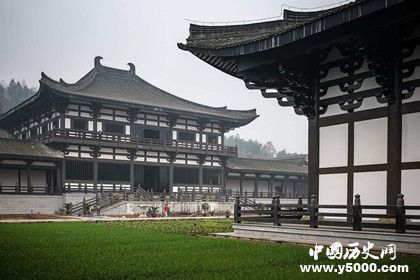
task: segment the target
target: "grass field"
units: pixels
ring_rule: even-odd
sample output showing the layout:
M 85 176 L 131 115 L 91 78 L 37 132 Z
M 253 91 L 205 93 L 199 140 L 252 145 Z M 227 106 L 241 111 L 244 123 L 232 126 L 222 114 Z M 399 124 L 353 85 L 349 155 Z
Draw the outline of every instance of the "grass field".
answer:
M 400 257 L 393 261 L 383 261 L 379 263 L 408 264 L 411 271 L 407 274 L 371 274 L 361 273 L 339 275 L 335 274 L 300 273 L 299 264 L 342 264 L 346 261 L 337 262 L 324 258 L 315 262 L 309 255 L 306 247 L 222 239 L 196 236 L 193 235 L 218 231 L 228 231 L 232 228 L 229 220 L 209 220 L 205 221 L 171 221 L 100 223 L 56 223 L 34 224 L 0 224 L 0 279 L 7 279 L 334 279 L 338 278 L 343 279 L 420 279 L 420 261 Z

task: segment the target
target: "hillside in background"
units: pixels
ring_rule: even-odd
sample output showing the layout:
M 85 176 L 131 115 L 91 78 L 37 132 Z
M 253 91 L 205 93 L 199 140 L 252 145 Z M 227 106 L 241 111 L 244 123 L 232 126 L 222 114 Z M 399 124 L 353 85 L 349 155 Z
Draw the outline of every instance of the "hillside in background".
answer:
M 16 82 L 13 78 L 8 84 L 2 81 L 0 84 L 0 113 L 3 113 L 7 111 L 28 98 L 37 92 L 37 88 L 30 88 L 26 85 L 25 81 L 20 81 Z
M 225 145 L 230 146 L 238 146 L 238 156 L 241 157 L 253 158 L 264 159 L 281 159 L 299 155 L 300 154 L 294 153 L 288 153 L 285 148 L 279 151 L 278 152 L 271 141 L 265 143 L 261 143 L 256 140 L 246 140 L 240 137 L 238 133 L 234 135 L 225 136 Z

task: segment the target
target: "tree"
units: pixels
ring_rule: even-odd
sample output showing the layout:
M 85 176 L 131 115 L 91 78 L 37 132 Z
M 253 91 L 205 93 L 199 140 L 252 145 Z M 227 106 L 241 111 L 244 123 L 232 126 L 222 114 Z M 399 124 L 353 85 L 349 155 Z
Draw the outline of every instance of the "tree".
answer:
M 4 108 L 5 106 L 7 101 L 6 98 L 6 90 L 4 86 L 0 82 L 0 113 L 6 110 Z
M 1 84 L 0 91 L 0 113 L 7 111 L 30 97 L 31 96 L 36 93 L 37 89 L 35 88 L 29 88 L 26 84 L 24 80 L 21 82 L 16 82 L 13 78 L 9 83 L 7 87 Z
M 238 156 L 241 157 L 255 158 L 264 159 L 273 159 L 290 155 L 284 148 L 278 152 L 277 151 L 273 143 L 270 141 L 266 143 L 261 143 L 256 140 L 246 140 L 242 138 L 237 134 L 233 135 L 225 136 L 225 145 L 230 146 L 237 146 L 238 150 Z

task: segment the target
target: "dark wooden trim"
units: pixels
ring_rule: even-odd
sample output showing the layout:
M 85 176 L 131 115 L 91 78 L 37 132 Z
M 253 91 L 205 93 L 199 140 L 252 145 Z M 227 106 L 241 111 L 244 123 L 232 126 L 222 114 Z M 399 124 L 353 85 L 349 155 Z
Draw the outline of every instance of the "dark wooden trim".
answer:
M 417 162 L 405 162 L 401 163 L 401 169 L 403 170 L 416 169 L 420 169 L 420 161 L 415 161 Z
M 349 168 L 346 166 L 343 166 L 339 167 L 327 167 L 319 168 L 319 174 L 332 174 L 343 173 L 347 173 L 349 172 Z
M 387 107 L 382 107 L 380 108 L 370 109 L 368 110 L 358 111 L 351 113 L 346 113 L 332 116 L 324 117 L 319 118 L 319 126 L 322 127 L 335 125 L 347 123 L 374 119 L 386 117 L 388 116 L 388 111 Z
M 401 106 L 401 110 L 402 114 L 408 114 L 413 113 L 420 112 L 420 101 L 416 101 L 408 103 L 403 103 Z
M 355 166 L 353 168 L 355 173 L 356 172 L 368 172 L 383 171 L 387 171 L 388 169 L 388 165 L 386 164 L 373 164 L 369 165 L 365 165 Z
M 362 91 L 355 92 L 351 94 L 347 94 L 329 98 L 325 99 L 321 99 L 319 103 L 320 103 L 321 107 L 323 105 L 327 105 L 338 104 L 347 100 L 350 98 L 356 99 L 361 98 L 366 98 L 373 97 L 377 94 L 382 92 L 383 89 L 381 87 L 377 87 L 377 88 L 370 89 Z
M 319 171 L 320 174 L 332 174 L 345 173 L 354 172 L 352 173 L 359 172 L 368 172 L 383 171 L 387 171 L 388 169 L 388 165 L 386 164 L 372 164 L 370 165 L 364 165 L 354 166 L 351 168 L 347 166 L 337 167 L 328 167 L 320 168 Z

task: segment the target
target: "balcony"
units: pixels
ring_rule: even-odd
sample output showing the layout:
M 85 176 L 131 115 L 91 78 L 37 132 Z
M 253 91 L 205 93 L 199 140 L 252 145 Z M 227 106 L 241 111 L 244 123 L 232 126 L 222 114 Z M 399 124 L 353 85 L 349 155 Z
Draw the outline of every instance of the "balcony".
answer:
M 126 149 L 150 150 L 157 151 L 188 153 L 221 156 L 237 157 L 237 148 L 215 144 L 173 140 L 154 139 L 133 137 L 128 135 L 110 134 L 100 133 L 88 131 L 74 131 L 66 129 L 61 130 L 52 130 L 37 136 L 36 139 L 46 144 L 55 142 L 60 143 L 67 143 L 91 146 L 94 145 Z

